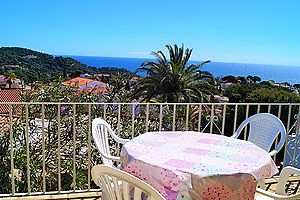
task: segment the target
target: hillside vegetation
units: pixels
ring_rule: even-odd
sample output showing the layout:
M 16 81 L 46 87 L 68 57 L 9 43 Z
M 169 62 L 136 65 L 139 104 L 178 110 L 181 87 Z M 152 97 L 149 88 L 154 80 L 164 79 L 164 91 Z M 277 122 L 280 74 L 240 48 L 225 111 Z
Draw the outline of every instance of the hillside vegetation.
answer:
M 12 69 L 17 77 L 25 81 L 25 83 L 31 83 L 35 81 L 49 82 L 50 81 L 57 80 L 61 77 L 64 78 L 77 76 L 82 73 L 104 73 L 115 74 L 120 71 L 126 73 L 130 72 L 125 69 L 120 68 L 108 67 L 101 68 L 91 67 L 81 63 L 75 59 L 62 57 L 61 56 L 57 57 L 48 54 L 35 51 L 28 49 L 16 47 L 0 47 L 0 73 L 4 74 L 6 70 Z M 11 67 L 11 65 L 15 65 Z

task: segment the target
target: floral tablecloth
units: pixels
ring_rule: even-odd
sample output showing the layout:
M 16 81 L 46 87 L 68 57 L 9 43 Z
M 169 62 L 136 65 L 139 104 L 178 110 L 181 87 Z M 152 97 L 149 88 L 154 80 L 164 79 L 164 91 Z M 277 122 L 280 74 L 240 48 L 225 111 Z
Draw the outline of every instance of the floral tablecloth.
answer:
M 167 200 L 210 199 L 228 199 L 232 200 L 237 199 L 253 199 L 258 179 L 269 178 L 273 175 L 278 172 L 277 167 L 268 153 L 250 142 L 236 139 L 219 135 L 193 132 L 148 132 L 133 139 L 124 145 L 121 152 L 121 161 L 123 169 L 127 172 L 143 180 L 151 185 L 163 195 Z

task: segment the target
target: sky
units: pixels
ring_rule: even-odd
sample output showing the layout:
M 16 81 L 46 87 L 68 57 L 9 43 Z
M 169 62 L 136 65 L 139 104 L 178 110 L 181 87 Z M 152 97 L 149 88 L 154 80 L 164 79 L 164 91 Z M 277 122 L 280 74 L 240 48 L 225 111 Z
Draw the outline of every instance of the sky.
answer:
M 56 55 L 74 55 L 120 57 L 137 57 L 150 58 L 150 51 L 165 50 L 165 44 L 178 44 L 193 49 L 192 60 L 209 60 L 223 62 L 230 62 L 287 65 L 300 66 L 300 0 L 180 0 L 153 0 L 149 1 L 143 0 L 69 0 L 0 0 L 0 46 L 13 46 L 24 47 Z

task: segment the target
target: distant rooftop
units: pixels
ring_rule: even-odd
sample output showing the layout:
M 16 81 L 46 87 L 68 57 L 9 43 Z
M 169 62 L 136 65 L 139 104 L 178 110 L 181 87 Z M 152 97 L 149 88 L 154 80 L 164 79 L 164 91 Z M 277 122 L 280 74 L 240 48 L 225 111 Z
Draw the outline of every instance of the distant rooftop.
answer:
M 21 95 L 19 90 L 0 90 L 0 102 L 21 102 Z M 0 105 L 0 113 L 8 113 L 9 111 L 9 105 Z
M 77 78 L 74 78 L 70 80 L 63 82 L 63 85 L 73 87 L 77 87 L 75 86 L 80 87 L 86 85 L 89 83 L 93 82 L 94 80 L 86 78 L 79 77 L 75 77 Z
M 76 90 L 81 91 L 92 91 L 96 93 L 106 93 L 107 91 L 107 84 L 103 83 L 103 82 L 90 79 L 86 78 L 79 77 L 75 78 L 74 78 L 68 81 L 63 82 L 63 84 L 64 86 L 77 87 Z

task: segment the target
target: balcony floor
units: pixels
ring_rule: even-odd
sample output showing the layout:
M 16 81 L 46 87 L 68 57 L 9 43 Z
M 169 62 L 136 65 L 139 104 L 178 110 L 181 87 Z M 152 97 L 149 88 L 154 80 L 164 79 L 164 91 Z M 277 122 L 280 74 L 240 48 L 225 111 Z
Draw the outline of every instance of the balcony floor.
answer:
M 17 197 L 9 197 L 4 199 L 9 200 L 35 200 L 39 199 L 40 200 L 59 199 L 81 200 L 101 200 L 101 198 L 102 192 L 81 192 L 81 193 L 61 194 L 42 195 Z M 296 176 L 298 177 L 291 177 L 289 183 L 288 187 L 291 188 L 297 188 L 297 191 L 299 194 L 300 190 L 300 176 Z M 278 177 L 273 177 L 275 178 L 267 179 L 266 182 L 266 189 L 271 192 L 274 192 L 275 190 Z M 289 190 L 289 193 L 293 192 L 295 190 Z
M 102 192 L 84 192 L 80 193 L 62 194 L 40 195 L 30 196 L 12 197 L 8 197 L 4 199 L 6 200 L 48 200 L 53 199 L 60 200 L 64 199 L 77 200 L 101 200 L 101 198 Z

